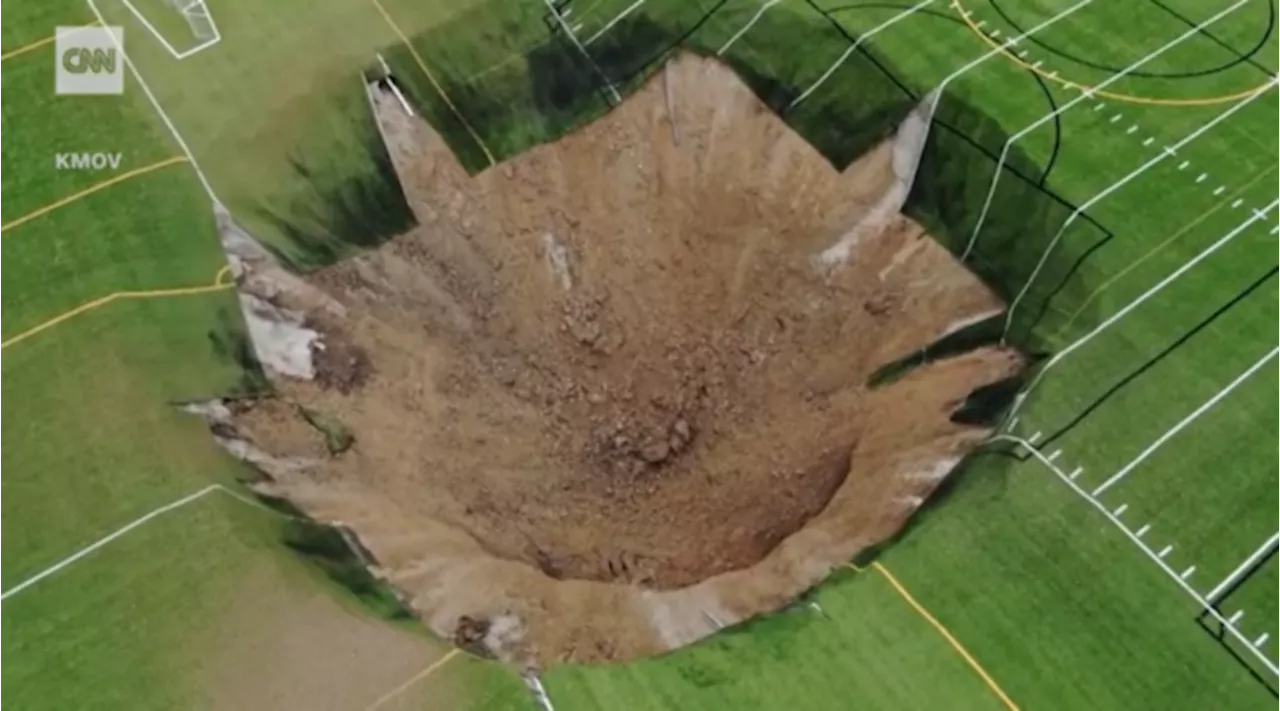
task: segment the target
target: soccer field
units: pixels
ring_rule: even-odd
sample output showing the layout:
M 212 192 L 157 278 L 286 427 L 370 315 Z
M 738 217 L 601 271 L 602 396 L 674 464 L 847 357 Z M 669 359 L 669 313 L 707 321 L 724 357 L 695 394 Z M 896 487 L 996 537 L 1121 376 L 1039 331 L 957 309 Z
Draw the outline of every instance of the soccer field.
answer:
M 1008 341 L 1040 357 L 1001 421 L 998 440 L 968 460 L 903 534 L 788 609 L 665 656 L 626 665 L 556 667 L 542 677 L 554 709 L 1271 708 L 1277 688 L 1277 388 L 1277 12 L 1271 0 L 984 0 L 842 3 L 837 0 L 574 0 L 562 3 L 350 0 L 322 5 L 207 0 L 216 40 L 157 0 L 19 3 L 4 24 L 4 254 L 4 366 L 9 388 L 4 577 L 9 689 L 24 708 L 121 707 L 528 708 L 536 703 L 512 671 L 450 652 L 446 643 L 372 620 L 279 545 L 281 522 L 215 490 L 25 588 L 27 581 L 130 522 L 216 482 L 234 492 L 240 472 L 172 402 L 248 387 L 254 378 L 209 339 L 243 330 L 210 213 L 212 195 L 298 269 L 320 266 L 398 233 L 413 221 L 367 109 L 361 75 L 384 56 L 414 104 L 474 173 L 603 115 L 681 48 L 721 56 L 786 121 L 840 167 L 878 141 L 915 105 L 934 107 L 928 142 L 906 210 L 992 286 L 1010 307 L 960 335 L 974 342 Z M 133 69 L 124 99 L 52 97 L 52 26 L 98 22 L 123 25 Z M 270 660 L 275 637 L 341 627 L 343 643 L 313 663 L 388 647 L 403 651 L 394 664 L 367 663 L 316 681 L 316 697 L 289 696 L 282 685 L 307 676 L 307 660 L 273 680 L 235 666 L 235 656 Z M 116 171 L 50 171 L 53 154 L 70 150 L 120 151 Z M 217 634 L 227 609 L 277 587 L 228 623 L 240 632 Z

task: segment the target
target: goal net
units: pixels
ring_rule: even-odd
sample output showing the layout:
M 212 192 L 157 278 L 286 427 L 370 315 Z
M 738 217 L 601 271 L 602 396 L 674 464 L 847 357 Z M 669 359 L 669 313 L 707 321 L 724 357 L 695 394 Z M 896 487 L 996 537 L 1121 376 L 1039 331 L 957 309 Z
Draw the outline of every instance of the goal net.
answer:
M 207 6 L 204 0 L 165 0 L 166 5 L 179 12 L 187 23 L 193 35 L 201 42 L 219 39 L 218 31 Z

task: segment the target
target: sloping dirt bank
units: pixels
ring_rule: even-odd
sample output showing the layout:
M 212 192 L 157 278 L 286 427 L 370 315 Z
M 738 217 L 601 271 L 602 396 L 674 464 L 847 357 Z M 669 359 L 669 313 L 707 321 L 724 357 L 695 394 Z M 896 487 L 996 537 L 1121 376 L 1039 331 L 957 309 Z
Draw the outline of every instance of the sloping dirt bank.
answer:
M 871 392 L 863 384 L 876 367 L 930 342 L 956 321 L 1000 307 L 992 293 L 900 212 L 920 145 L 919 118 L 840 173 L 768 110 L 726 66 L 684 55 L 608 116 L 556 143 L 536 148 L 472 179 L 465 174 L 436 134 L 385 96 L 375 96 L 380 123 L 421 226 L 377 249 L 300 280 L 271 280 L 269 270 L 244 261 L 241 291 L 301 318 L 311 340 L 313 380 L 277 373 L 278 398 L 236 403 L 222 429 L 256 448 L 273 481 L 262 486 L 322 520 L 340 521 L 356 532 L 386 578 L 435 631 L 503 658 L 542 663 L 627 658 L 677 647 L 759 612 L 780 607 L 861 549 L 891 536 L 985 431 L 952 424 L 947 416 L 972 389 L 1014 373 L 1021 361 L 1012 351 L 982 350 L 919 369 L 892 385 Z

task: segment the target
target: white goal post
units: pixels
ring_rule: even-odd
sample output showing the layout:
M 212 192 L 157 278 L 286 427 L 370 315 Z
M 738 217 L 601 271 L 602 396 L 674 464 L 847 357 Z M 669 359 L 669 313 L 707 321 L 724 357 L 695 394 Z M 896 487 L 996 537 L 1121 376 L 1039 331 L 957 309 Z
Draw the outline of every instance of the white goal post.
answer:
M 179 51 L 150 20 L 129 0 L 120 0 L 142 25 L 156 38 L 175 59 L 180 60 L 185 59 L 216 44 L 222 39 L 206 0 L 163 0 L 164 11 L 180 14 L 185 21 L 193 37 L 199 42 L 195 46 Z

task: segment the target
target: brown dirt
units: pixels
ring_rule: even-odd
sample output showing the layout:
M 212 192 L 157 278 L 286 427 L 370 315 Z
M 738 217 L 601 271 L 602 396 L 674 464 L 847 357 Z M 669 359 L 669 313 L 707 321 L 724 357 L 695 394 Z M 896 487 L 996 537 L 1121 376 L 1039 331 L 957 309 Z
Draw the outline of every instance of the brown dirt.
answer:
M 712 61 L 685 55 L 668 69 L 679 131 L 672 130 L 661 76 L 593 125 L 472 178 L 460 168 L 437 135 L 390 104 L 379 115 L 420 228 L 307 279 L 326 299 L 279 297 L 323 335 L 316 382 L 279 382 L 280 397 L 237 414 L 244 435 L 274 455 L 325 457 L 320 435 L 297 417 L 294 402 L 342 422 L 355 435 L 356 446 L 309 472 L 281 478 L 271 487 L 317 517 L 349 524 L 380 562 L 381 571 L 439 633 L 476 643 L 493 617 L 515 615 L 523 636 L 506 635 L 497 656 L 545 661 L 624 658 L 678 646 L 757 612 L 779 607 L 859 550 L 895 532 L 950 468 L 985 432 L 951 424 L 947 415 L 970 390 L 1017 370 L 1017 354 L 986 349 L 921 369 L 891 386 L 870 392 L 863 383 L 878 366 L 928 343 L 954 321 L 999 306 L 994 296 L 912 221 L 871 209 L 895 187 L 890 141 L 839 173 L 756 99 L 730 70 Z M 815 257 L 855 231 L 847 263 L 830 266 Z

